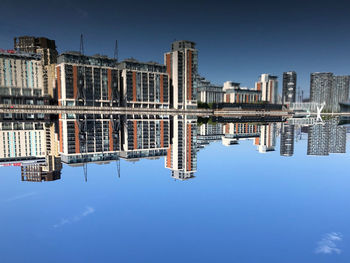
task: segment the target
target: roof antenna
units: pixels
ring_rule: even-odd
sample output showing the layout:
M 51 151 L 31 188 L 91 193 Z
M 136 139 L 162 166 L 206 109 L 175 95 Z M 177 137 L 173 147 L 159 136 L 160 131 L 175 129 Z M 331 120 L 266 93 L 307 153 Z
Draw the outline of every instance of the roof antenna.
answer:
M 118 40 L 116 40 L 115 45 L 114 56 L 114 60 L 115 58 L 118 62 Z
M 83 34 L 81 34 L 80 39 L 80 52 L 83 56 L 84 54 L 84 45 Z

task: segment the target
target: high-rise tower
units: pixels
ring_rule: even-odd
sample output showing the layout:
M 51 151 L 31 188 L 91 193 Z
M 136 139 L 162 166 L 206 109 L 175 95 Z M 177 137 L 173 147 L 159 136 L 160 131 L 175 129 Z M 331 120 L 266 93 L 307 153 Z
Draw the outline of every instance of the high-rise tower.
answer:
M 171 89 L 171 106 L 177 109 L 189 109 L 197 107 L 197 86 L 196 81 L 198 69 L 198 52 L 195 48 L 195 44 L 194 42 L 182 40 L 173 42 L 171 47 L 171 51 L 165 54 L 165 58 L 164 58 L 168 73 L 172 84 Z
M 334 111 L 336 112 L 340 110 L 339 103 L 347 101 L 349 96 L 349 76 L 334 76 L 333 73 L 312 73 L 310 77 L 310 98 L 311 102 L 323 103 L 324 102 L 326 103 L 325 110 L 330 111 Z
M 284 72 L 283 75 L 283 80 L 282 99 L 282 103 L 284 104 L 288 104 L 292 103 L 296 101 L 296 86 L 297 76 L 295 71 L 290 71 L 288 72 Z
M 260 77 L 259 81 L 255 83 L 255 89 L 262 92 L 262 101 L 268 102 L 272 104 L 276 104 L 278 99 L 278 83 L 277 76 L 273 76 L 268 74 L 262 74 Z

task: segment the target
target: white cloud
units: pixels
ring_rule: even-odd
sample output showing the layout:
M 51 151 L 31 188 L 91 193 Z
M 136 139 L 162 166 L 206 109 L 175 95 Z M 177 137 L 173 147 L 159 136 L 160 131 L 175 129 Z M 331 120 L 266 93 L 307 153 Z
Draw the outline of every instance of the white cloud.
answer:
M 85 210 L 81 213 L 70 218 L 62 218 L 60 222 L 52 226 L 55 228 L 57 228 L 63 226 L 67 224 L 71 224 L 79 221 L 83 218 L 95 212 L 95 209 L 93 207 L 87 206 L 86 206 Z
M 26 198 L 33 196 L 37 194 L 36 192 L 30 192 L 28 193 L 23 194 L 15 196 L 14 196 L 5 200 L 5 202 L 10 202 Z
M 342 235 L 341 233 L 331 232 L 332 233 L 327 233 L 317 244 L 317 246 L 315 250 L 315 253 L 320 254 L 332 254 L 334 253 L 339 254 L 343 251 L 337 247 L 337 243 L 341 242 L 342 240 Z

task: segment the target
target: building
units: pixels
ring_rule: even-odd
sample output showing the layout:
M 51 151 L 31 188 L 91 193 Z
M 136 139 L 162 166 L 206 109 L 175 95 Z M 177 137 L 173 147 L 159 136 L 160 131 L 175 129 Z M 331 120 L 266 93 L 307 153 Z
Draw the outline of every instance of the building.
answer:
M 56 69 L 57 85 L 58 101 L 58 105 L 69 106 L 94 106 L 98 107 L 109 106 L 120 106 L 121 99 L 120 94 L 121 72 L 117 68 L 117 61 L 108 57 L 99 55 L 91 56 L 86 56 L 78 52 L 66 52 L 59 55 Z
M 333 81 L 333 87 L 331 91 L 331 103 L 332 111 L 336 112 L 340 112 L 340 107 L 339 103 L 347 102 L 349 99 L 349 88 L 350 90 L 349 82 L 350 76 L 334 76 Z
M 39 53 L 41 54 L 43 58 L 44 64 L 45 65 L 56 63 L 58 54 L 56 48 L 55 40 L 53 40 L 43 37 L 25 36 L 22 36 L 14 38 L 14 48 L 16 51 L 20 51 L 26 53 Z
M 195 44 L 194 42 L 182 40 L 183 41 L 176 41 L 172 43 L 171 50 L 170 52 L 166 53 L 164 58 L 167 71 L 170 77 L 171 87 L 171 106 L 176 109 L 189 109 L 197 107 L 197 85 L 196 81 L 198 72 L 198 52 L 195 48 Z
M 340 112 L 346 113 L 350 113 L 350 103 L 348 100 L 347 102 L 339 103 L 340 108 Z
M 295 130 L 295 126 L 287 123 L 282 123 L 280 139 L 280 155 L 283 156 L 293 156 L 294 152 L 294 140 Z
M 310 80 L 310 101 L 313 102 L 322 103 L 326 103 L 325 109 L 330 110 L 332 109 L 331 103 L 332 99 L 331 98 L 331 90 L 333 86 L 333 73 L 311 73 Z
M 267 102 L 271 104 L 277 104 L 278 102 L 278 83 L 277 76 L 273 76 L 269 74 L 262 74 L 259 79 L 259 81 L 255 83 L 255 88 L 256 90 L 261 92 L 261 100 L 265 102 Z
M 40 55 L 34 54 L 23 53 L 7 50 L 9 51 L 0 51 L 0 103 L 5 104 L 34 104 L 34 98 L 42 97 L 44 92 L 43 87 L 43 69 Z
M 123 106 L 149 108 L 169 108 L 170 102 L 170 87 L 169 76 L 166 71 L 166 66 L 153 62 L 140 62 L 134 59 L 129 59 L 121 62 L 118 66 L 121 73 L 121 80 L 120 84 L 121 100 Z
M 194 174 L 197 169 L 197 117 L 184 115 L 182 116 L 178 115 L 171 118 L 171 140 L 167 155 L 165 162 L 165 167 L 171 170 L 172 176 L 174 179 L 185 180 L 190 179 L 195 177 Z
M 261 97 L 262 92 L 254 89 L 249 89 L 245 87 L 240 87 L 240 83 L 230 82 L 232 81 L 228 81 L 224 83 L 224 87 L 223 89 L 224 93 L 223 102 L 226 103 L 255 103 L 260 102 L 262 97 L 262 95 Z
M 296 91 L 297 75 L 295 71 L 290 71 L 288 72 L 284 72 L 283 75 L 283 79 L 282 98 L 282 104 L 288 104 L 296 102 Z
M 40 55 L 36 54 L 23 53 L 11 50 L 3 51 L 5 50 L 0 50 L 0 104 L 5 104 L 14 105 L 18 104 L 33 105 L 43 105 L 49 104 L 49 97 L 44 96 L 43 73 L 43 69 Z M 24 114 L 2 113 L 0 116 L 0 120 L 20 120 L 27 119 L 32 120 L 43 119 L 45 115 L 39 114 Z
M 336 112 L 340 111 L 340 107 L 339 103 L 346 102 L 349 98 L 349 76 L 334 76 L 333 73 L 312 73 L 310 79 L 310 102 L 325 103 L 326 104 L 324 110 Z
M 209 81 L 202 77 L 198 77 L 197 80 L 197 100 L 198 102 L 207 103 L 222 103 L 223 101 L 224 94 L 223 87 L 221 86 L 214 85 Z
M 14 50 L 24 53 L 33 53 L 41 55 L 41 59 L 43 70 L 43 94 L 49 96 L 53 99 L 58 99 L 54 96 L 56 92 L 55 90 L 55 66 L 54 66 L 57 62 L 58 53 L 56 47 L 55 41 L 47 38 L 41 37 L 25 36 L 22 36 L 14 38 Z

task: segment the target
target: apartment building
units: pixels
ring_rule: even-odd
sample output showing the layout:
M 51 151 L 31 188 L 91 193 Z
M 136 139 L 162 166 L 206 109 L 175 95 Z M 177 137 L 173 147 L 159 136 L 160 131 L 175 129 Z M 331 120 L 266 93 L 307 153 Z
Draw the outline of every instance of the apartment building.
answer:
M 262 95 L 261 91 L 260 91 L 253 89 L 249 89 L 246 87 L 240 87 L 240 83 L 236 83 L 231 81 L 228 81 L 224 83 L 223 92 L 224 90 L 223 101 L 225 103 L 256 103 L 261 101 Z
M 261 100 L 272 104 L 277 104 L 278 102 L 278 83 L 277 76 L 273 76 L 269 74 L 262 74 L 259 79 L 259 81 L 255 83 L 255 88 L 256 90 L 261 92 Z
M 171 51 L 166 53 L 164 57 L 167 72 L 169 75 L 172 86 L 171 99 L 171 106 L 177 109 L 189 109 L 197 107 L 197 81 L 196 81 L 198 73 L 198 52 L 195 48 L 195 43 L 190 41 L 181 40 L 173 42 L 171 46 Z
M 119 90 L 121 79 L 120 71 L 117 68 L 117 61 L 108 57 L 99 55 L 91 56 L 86 56 L 78 52 L 66 52 L 61 54 L 58 58 L 56 69 L 58 100 L 58 105 L 71 106 L 94 106 L 98 107 L 109 106 L 120 106 L 120 90 Z
M 44 96 L 43 83 L 43 69 L 40 55 L 24 53 L 8 50 L 6 51 L 0 50 L 0 103 L 7 104 L 34 104 L 36 98 Z
M 284 72 L 283 75 L 283 79 L 282 98 L 282 103 L 284 104 L 288 104 L 296 102 L 296 91 L 297 85 L 296 87 L 297 79 L 297 75 L 295 71 L 290 71 L 288 72 Z
M 215 85 L 213 84 L 209 81 L 202 77 L 198 76 L 197 79 L 197 99 L 199 102 L 206 103 L 219 103 L 223 102 L 224 94 L 223 87 L 221 86 Z
M 140 62 L 134 59 L 128 59 L 119 63 L 118 68 L 121 72 L 121 76 L 120 89 L 122 105 L 128 107 L 151 108 L 169 108 L 170 102 L 170 87 L 169 76 L 166 71 L 166 66 L 153 62 Z

